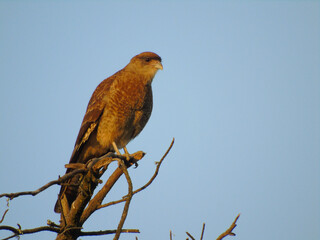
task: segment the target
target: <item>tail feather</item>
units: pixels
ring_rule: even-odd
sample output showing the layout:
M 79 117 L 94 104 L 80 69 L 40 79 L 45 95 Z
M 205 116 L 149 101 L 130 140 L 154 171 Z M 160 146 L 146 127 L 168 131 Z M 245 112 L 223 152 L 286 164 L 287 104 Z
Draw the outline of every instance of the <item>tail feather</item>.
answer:
M 78 176 L 75 176 L 67 182 L 66 181 L 66 186 L 63 186 L 61 187 L 59 195 L 55 205 L 54 211 L 57 213 L 61 213 L 61 198 L 62 198 L 64 194 L 68 202 L 69 207 L 71 207 L 71 205 L 76 198 L 78 193 L 78 188 L 77 184 L 79 184 L 80 176 L 81 175 L 76 175 Z

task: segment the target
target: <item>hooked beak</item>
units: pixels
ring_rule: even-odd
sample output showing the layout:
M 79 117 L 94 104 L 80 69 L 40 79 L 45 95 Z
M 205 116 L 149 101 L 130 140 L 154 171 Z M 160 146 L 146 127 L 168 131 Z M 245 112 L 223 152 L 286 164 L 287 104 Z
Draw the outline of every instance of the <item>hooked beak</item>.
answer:
M 160 61 L 156 61 L 158 62 L 155 62 L 154 67 L 157 69 L 163 70 L 163 66 Z

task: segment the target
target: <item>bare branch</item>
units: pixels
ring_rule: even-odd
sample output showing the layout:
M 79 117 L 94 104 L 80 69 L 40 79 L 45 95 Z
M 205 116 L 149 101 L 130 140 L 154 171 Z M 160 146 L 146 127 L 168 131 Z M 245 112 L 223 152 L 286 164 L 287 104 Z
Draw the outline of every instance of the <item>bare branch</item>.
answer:
M 0 221 L 0 223 L 2 223 L 5 217 L 5 216 L 9 210 L 10 209 L 6 209 Z
M 93 212 L 97 210 L 103 200 L 123 173 L 123 171 L 118 167 L 111 175 L 107 181 L 97 194 L 92 198 L 83 212 L 80 221 L 81 226 Z M 130 155 L 133 161 L 131 162 L 136 162 L 142 159 L 145 154 L 144 152 L 140 151 Z M 115 155 L 116 158 L 120 158 L 126 162 L 128 162 L 125 157 L 126 156 L 121 156 Z M 131 163 L 126 167 L 130 167 L 135 163 Z
M 229 228 L 217 238 L 217 240 L 221 240 L 225 237 L 230 235 L 231 236 L 235 236 L 236 234 L 232 232 L 235 227 L 237 226 L 236 223 L 240 216 L 240 215 L 239 213 Z
M 127 170 L 127 168 L 123 162 L 121 161 L 123 160 L 118 160 L 119 163 L 128 183 L 128 193 L 126 201 L 121 218 L 119 222 L 116 234 L 114 238 L 114 240 L 118 240 L 120 236 L 121 232 L 123 226 L 128 213 L 129 206 L 133 195 L 132 192 L 133 188 L 131 179 Z
M 15 228 L 10 226 L 0 226 L 0 230 L 6 230 L 10 231 L 15 234 L 8 237 L 3 239 L 3 240 L 12 238 L 24 234 L 31 234 L 43 231 L 49 231 L 57 233 L 61 232 L 59 227 L 48 226 L 44 226 L 30 229 L 26 229 L 22 230 L 19 226 L 19 228 Z M 102 230 L 98 231 L 89 231 L 83 232 L 82 230 L 79 234 L 79 236 L 95 236 L 102 235 L 115 234 L 117 230 Z M 123 229 L 122 228 L 121 233 L 139 233 L 141 232 L 137 229 Z
M 79 236 L 94 236 L 103 235 L 114 234 L 118 231 L 116 230 L 104 230 L 100 231 L 92 231 L 84 232 L 80 232 Z M 137 229 L 123 229 L 122 228 L 121 233 L 139 233 L 141 232 Z
M 74 175 L 87 172 L 89 170 L 83 169 L 78 169 L 76 170 L 71 172 L 61 177 L 57 180 L 52 181 L 44 185 L 38 189 L 34 191 L 28 191 L 13 193 L 8 193 L 0 194 L 0 198 L 3 197 L 7 197 L 11 200 L 17 197 L 24 195 L 30 195 L 34 196 L 45 190 L 51 186 L 53 185 L 60 184 L 73 177 Z
M 47 225 L 53 227 L 60 228 L 61 226 L 55 223 L 48 219 L 47 221 Z
M 9 226 L 0 226 L 0 230 L 5 230 L 10 231 L 14 234 L 5 239 L 9 239 L 24 234 L 29 234 L 44 231 L 49 231 L 58 233 L 57 239 L 66 239 L 71 236 L 75 239 L 80 236 L 90 236 L 98 235 L 115 234 L 114 240 L 118 239 L 121 233 L 139 233 L 139 229 L 122 229 L 127 216 L 131 199 L 134 194 L 139 192 L 146 188 L 151 184 L 158 174 L 161 164 L 171 149 L 174 143 L 174 138 L 168 149 L 161 159 L 157 164 L 156 170 L 150 180 L 143 186 L 133 192 L 132 182 L 127 169 L 144 157 L 145 153 L 140 151 L 130 155 L 130 161 L 127 161 L 126 156 L 118 155 L 113 153 L 109 153 L 99 158 L 92 159 L 86 164 L 67 164 L 66 167 L 74 170 L 57 179 L 46 184 L 34 191 L 28 191 L 13 193 L 5 193 L 0 195 L 0 197 L 8 197 L 8 201 L 17 197 L 25 195 L 30 195 L 34 196 L 56 184 L 63 185 L 68 180 L 79 174 L 83 174 L 83 178 L 79 184 L 79 192 L 69 211 L 66 207 L 62 207 L 61 218 L 61 226 L 48 221 L 48 226 L 39 227 L 31 229 L 22 229 L 20 225 L 16 228 Z M 128 194 L 122 198 L 119 202 L 125 202 L 121 218 L 118 225 L 117 230 L 106 230 L 85 232 L 81 231 L 82 226 L 87 219 L 93 212 L 102 207 L 101 203 L 105 197 L 117 181 L 122 174 L 124 174 L 128 184 Z M 92 197 L 94 189 L 100 181 L 100 178 L 106 170 L 111 162 L 116 160 L 119 162 L 119 166 L 111 175 L 100 191 Z M 63 195 L 60 199 L 61 206 L 65 205 Z M 8 210 L 7 208 L 0 220 L 2 222 Z
M 7 201 L 7 205 L 6 203 L 7 207 L 7 208 L 2 216 L 2 217 L 0 221 L 0 223 L 2 223 L 6 215 L 9 210 L 9 204 L 10 200 L 8 197 L 6 201 Z
M 190 233 L 186 232 L 186 233 L 192 240 L 196 240 L 195 239 Z
M 153 175 L 150 179 L 145 185 L 140 188 L 133 191 L 133 195 L 143 190 L 149 186 L 154 180 L 158 174 L 160 167 L 163 161 L 170 151 L 173 146 L 175 140 L 174 137 L 169 147 L 165 153 L 160 160 L 160 161 L 156 163 L 157 165 L 156 169 Z M 120 203 L 126 201 L 126 197 L 125 195 L 122 199 L 114 201 L 104 204 L 101 205 L 96 208 L 98 209 L 103 208 Z
M 169 147 L 163 156 L 160 160 L 160 161 L 156 163 L 157 165 L 156 169 L 154 174 L 149 181 L 145 185 L 138 189 L 133 192 L 133 194 L 135 194 L 141 191 L 149 186 L 154 180 L 158 174 L 160 167 L 163 161 L 170 151 L 173 146 L 175 140 L 174 137 Z
M 203 223 L 203 226 L 201 234 L 200 240 L 203 240 L 204 233 L 205 227 L 205 223 Z
M 0 226 L 0 230 L 6 230 L 10 231 L 14 234 L 4 239 L 8 239 L 24 234 L 31 234 L 43 231 L 49 231 L 57 233 L 59 233 L 60 229 L 60 228 L 53 227 L 49 226 L 44 226 L 31 229 L 21 229 L 20 225 L 17 226 L 20 228 L 16 228 L 9 226 Z

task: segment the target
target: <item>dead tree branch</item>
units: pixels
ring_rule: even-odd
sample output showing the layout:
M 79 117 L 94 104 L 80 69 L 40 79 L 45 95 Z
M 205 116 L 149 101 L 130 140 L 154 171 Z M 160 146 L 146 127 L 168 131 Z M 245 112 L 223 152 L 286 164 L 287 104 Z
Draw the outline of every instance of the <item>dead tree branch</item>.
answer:
M 6 209 L 3 215 L 2 216 L 1 221 L 0 219 L 0 223 L 2 223 L 6 215 L 9 210 L 10 209 Z
M 195 239 L 190 233 L 186 232 L 186 233 L 192 240 L 196 240 Z
M 138 189 L 137 189 L 133 191 L 133 195 L 134 195 L 139 192 L 147 188 L 154 180 L 157 176 L 161 165 L 163 161 L 167 155 L 170 151 L 173 146 L 174 142 L 174 139 L 173 139 L 169 147 L 165 153 L 162 157 L 159 162 L 156 162 L 156 164 L 157 166 L 153 175 L 147 183 Z M 115 201 L 114 201 L 104 204 L 98 206 L 97 209 L 103 208 L 120 203 L 125 201 L 126 197 L 125 195 L 122 199 Z
M 99 158 L 92 159 L 86 164 L 67 164 L 66 167 L 74 170 L 57 179 L 46 184 L 34 191 L 27 191 L 21 192 L 0 194 L 0 197 L 7 197 L 8 201 L 20 196 L 26 195 L 30 195 L 34 196 L 52 186 L 57 184 L 62 185 L 77 174 L 82 174 L 83 178 L 79 185 L 79 193 L 71 208 L 69 208 L 62 197 L 61 201 L 62 210 L 61 217 L 61 224 L 58 225 L 48 220 L 48 226 L 44 226 L 30 229 L 22 229 L 18 223 L 18 228 L 10 226 L 0 226 L 0 230 L 7 230 L 14 234 L 4 239 L 10 239 L 25 234 L 31 234 L 44 231 L 58 233 L 57 240 L 72 240 L 76 239 L 80 236 L 91 236 L 115 234 L 114 240 L 118 240 L 121 233 L 139 233 L 139 229 L 122 229 L 127 216 L 131 200 L 134 195 L 150 186 L 159 173 L 160 166 L 171 149 L 174 143 L 174 138 L 169 147 L 158 163 L 156 161 L 156 168 L 154 173 L 148 182 L 141 187 L 133 191 L 132 181 L 127 169 L 144 157 L 145 153 L 140 151 L 130 155 L 130 161 L 128 162 L 125 156 L 109 153 Z M 104 208 L 121 202 L 125 202 L 122 214 L 116 230 L 86 231 L 82 231 L 82 226 L 86 220 L 90 217 L 92 213 L 101 208 Z M 123 173 L 126 178 L 128 186 L 128 193 L 122 199 L 104 204 L 101 204 L 104 199 Z M 93 192 L 97 185 L 101 182 L 100 178 L 108 168 L 109 164 L 114 161 L 118 161 L 118 166 L 110 176 L 107 181 L 99 192 L 93 196 Z M 221 240 L 227 236 L 235 236 L 235 233 L 232 232 L 237 225 L 236 223 L 239 218 L 240 213 L 227 230 L 216 239 Z M 203 224 L 200 240 L 203 240 L 205 224 Z M 2 216 L 0 223 L 3 221 L 8 211 L 8 208 Z M 191 240 L 196 240 L 188 231 L 186 233 Z M 170 239 L 172 239 L 172 233 L 170 230 Z
M 118 167 L 111 175 L 105 184 L 102 188 L 90 201 L 87 206 L 84 210 L 80 218 L 80 224 L 82 224 L 89 218 L 92 213 L 96 211 L 105 197 L 109 192 L 117 181 L 121 176 L 123 174 L 123 170 Z M 127 166 L 128 167 L 132 166 L 135 162 L 137 162 L 141 159 L 142 159 L 145 154 L 144 152 L 140 151 L 131 155 L 131 156 L 133 160 L 131 165 Z M 127 162 L 125 158 L 125 156 L 121 156 L 120 160 L 121 159 Z M 118 158 L 120 157 L 116 155 L 117 159 Z
M 23 234 L 31 234 L 43 231 L 48 231 L 52 232 L 59 233 L 60 229 L 55 227 L 48 226 L 44 226 L 30 229 L 26 229 L 22 230 L 20 225 L 17 226 L 20 228 L 16 228 L 9 226 L 0 226 L 0 230 L 7 230 L 12 232 L 14 234 L 8 237 L 3 239 L 3 240 L 8 239 L 12 239 L 10 238 L 16 237 Z
M 127 168 L 124 163 L 120 160 L 119 159 L 119 163 L 121 168 L 122 169 L 127 181 L 128 185 L 128 193 L 122 215 L 119 223 L 118 226 L 116 234 L 114 238 L 114 240 L 118 240 L 120 236 L 122 228 L 128 213 L 130 202 L 132 198 L 133 194 L 132 193 L 133 188 L 131 179 L 127 170 Z
M 67 208 L 62 207 L 62 211 L 61 224 L 62 228 L 74 226 L 82 226 L 87 219 L 98 209 L 105 197 L 110 191 L 119 178 L 124 174 L 128 183 L 128 194 L 121 200 L 126 201 L 122 215 L 122 216 L 118 225 L 118 231 L 114 239 L 118 239 L 122 230 L 123 225 L 126 218 L 129 207 L 130 201 L 133 195 L 131 179 L 127 171 L 127 169 L 144 157 L 145 153 L 140 151 L 130 155 L 130 161 L 128 162 L 125 156 L 113 154 L 113 153 L 98 159 L 84 177 L 79 187 L 80 191 L 70 210 Z M 98 183 L 100 178 L 111 162 L 118 159 L 119 165 L 110 176 L 102 188 L 93 196 L 93 192 Z M 66 239 L 75 239 L 80 233 L 80 229 L 71 229 L 73 230 L 68 230 L 62 234 L 59 234 L 57 240 Z M 158 173 L 160 165 L 158 167 L 155 175 L 146 185 L 146 187 L 150 185 Z M 161 161 L 161 162 L 171 149 L 174 141 L 171 144 Z M 136 192 L 138 192 L 144 189 L 144 187 Z M 71 235 L 75 238 L 70 238 Z
M 204 239 L 203 238 L 205 226 L 205 223 L 203 223 L 203 224 L 200 240 Z M 195 240 L 195 238 L 188 232 L 185 233 L 192 239 L 190 240 Z M 172 234 L 170 230 L 170 239 L 172 239 Z
M 205 223 L 203 223 L 203 226 L 201 234 L 200 240 L 203 240 L 204 233 L 205 227 Z
M 14 234 L 2 240 L 13 238 L 23 234 L 31 234 L 40 232 L 44 231 L 48 231 L 58 233 L 60 232 L 60 227 L 45 226 L 29 229 L 21 229 L 21 228 L 20 224 L 18 229 L 11 226 L 0 226 L 0 230 L 6 230 L 10 231 Z M 105 235 L 114 234 L 118 231 L 116 230 L 103 230 L 99 231 L 80 231 L 79 236 L 92 236 Z M 138 229 L 123 229 L 122 228 L 121 233 L 140 233 Z
M 102 231 L 92 231 L 84 232 L 80 232 L 79 236 L 94 236 L 103 235 L 114 234 L 118 231 L 116 230 L 106 230 Z M 123 229 L 122 228 L 121 233 L 139 233 L 141 232 L 137 229 Z
M 228 229 L 217 238 L 217 240 L 221 240 L 227 236 L 235 236 L 236 234 L 232 232 L 233 230 L 237 225 L 236 223 L 240 216 L 240 215 L 239 213 L 233 222 Z
M 106 195 L 109 191 L 104 192 L 100 194 L 107 184 L 110 190 L 115 183 L 117 181 L 124 171 L 120 166 L 123 164 L 125 170 L 141 159 L 145 155 L 142 151 L 130 155 L 130 161 L 127 161 L 126 157 L 121 155 L 117 155 L 113 153 L 109 153 L 102 157 L 92 160 L 92 164 L 88 164 L 89 170 L 83 177 L 79 186 L 79 191 L 77 196 L 70 209 L 67 203 L 65 203 L 65 199 L 63 196 L 61 199 L 61 203 L 62 208 L 61 215 L 61 228 L 65 230 L 58 234 L 57 240 L 68 239 L 77 239 L 80 233 L 80 229 L 75 229 L 70 227 L 81 227 L 87 218 L 84 219 L 83 216 L 86 213 L 90 213 L 86 216 L 89 217 L 96 209 L 96 204 L 100 204 L 99 201 L 102 201 Z M 99 182 L 101 182 L 100 178 L 107 168 L 110 163 L 119 160 L 119 166 L 113 173 L 109 178 L 104 187 L 94 196 L 92 195 L 95 189 Z M 117 178 L 111 178 L 116 174 L 117 174 Z
M 237 226 L 236 223 L 240 216 L 240 214 L 239 213 L 229 228 L 217 238 L 217 240 L 221 240 L 227 236 L 235 236 L 236 234 L 232 232 L 235 227 Z M 204 233 L 205 227 L 205 223 L 203 223 L 203 225 L 200 240 L 203 240 Z M 185 233 L 190 237 L 186 239 L 188 240 L 190 238 L 191 240 L 195 240 L 195 238 L 188 232 Z M 170 229 L 170 240 L 172 240 L 172 232 Z
M 86 164 L 67 164 L 66 167 L 74 170 L 57 179 L 46 184 L 34 191 L 27 191 L 21 192 L 0 194 L 0 197 L 7 197 L 8 201 L 20 196 L 29 195 L 34 196 L 54 185 L 62 185 L 78 174 L 82 174 L 82 181 L 78 184 L 79 192 L 77 197 L 70 208 L 63 197 L 60 199 L 62 208 L 60 226 L 48 220 L 48 226 L 44 226 L 30 229 L 22 229 L 18 223 L 18 228 L 10 226 L 0 226 L 0 230 L 7 230 L 14 234 L 4 239 L 10 239 L 25 234 L 31 234 L 39 232 L 46 231 L 57 233 L 57 240 L 74 240 L 81 236 L 93 236 L 115 234 L 114 240 L 118 240 L 121 233 L 139 233 L 139 229 L 122 229 L 127 216 L 131 200 L 134 195 L 150 186 L 158 174 L 162 163 L 172 148 L 174 143 L 174 138 L 169 147 L 158 163 L 156 161 L 156 168 L 154 173 L 148 182 L 141 187 L 133 191 L 132 181 L 127 169 L 144 157 L 145 153 L 140 151 L 130 155 L 130 161 L 128 161 L 126 156 L 118 155 L 113 153 L 109 153 L 99 158 L 92 159 Z M 116 230 L 82 231 L 82 227 L 85 222 L 96 210 L 120 203 L 125 202 L 121 217 Z M 126 178 L 128 186 L 128 193 L 119 200 L 103 204 L 101 203 L 123 173 Z M 93 192 L 97 185 L 101 182 L 100 178 L 108 168 L 109 164 L 114 161 L 118 161 L 118 166 L 110 176 L 100 191 L 93 196 Z M 239 214 L 228 229 L 216 239 L 221 240 L 227 236 L 235 236 L 235 233 L 232 232 L 237 225 L 236 223 L 239 218 Z M 200 240 L 203 240 L 205 224 L 203 224 Z M 0 223 L 2 223 L 9 209 L 7 209 L 2 216 Z M 188 231 L 186 233 L 190 239 L 196 240 Z M 170 230 L 170 239 L 174 238 Z
M 17 197 L 25 195 L 30 195 L 34 196 L 45 190 L 50 187 L 54 185 L 61 184 L 74 176 L 81 173 L 86 173 L 87 171 L 87 169 L 78 169 L 74 171 L 64 175 L 65 176 L 60 177 L 56 180 L 50 182 L 44 185 L 38 189 L 34 191 L 26 191 L 14 193 L 8 193 L 0 194 L 0 198 L 4 197 L 8 197 L 11 200 Z

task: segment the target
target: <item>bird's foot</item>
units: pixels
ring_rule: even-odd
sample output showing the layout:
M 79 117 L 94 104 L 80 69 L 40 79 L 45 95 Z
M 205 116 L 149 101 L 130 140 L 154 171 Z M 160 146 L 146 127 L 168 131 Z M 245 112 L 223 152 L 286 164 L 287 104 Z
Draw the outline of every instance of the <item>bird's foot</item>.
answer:
M 125 160 L 124 161 L 127 166 L 128 167 L 134 164 L 136 169 L 138 166 L 138 160 L 136 160 L 134 156 L 127 153 L 126 153 L 121 156 L 123 156 L 127 159 Z
M 123 148 L 125 152 L 125 154 L 124 154 L 127 160 L 131 165 L 134 164 L 136 169 L 138 166 L 137 160 L 132 156 L 130 155 L 126 147 L 123 147 Z
M 134 168 L 137 168 L 138 166 L 138 161 L 132 157 L 129 162 L 132 164 L 136 165 L 135 166 Z

